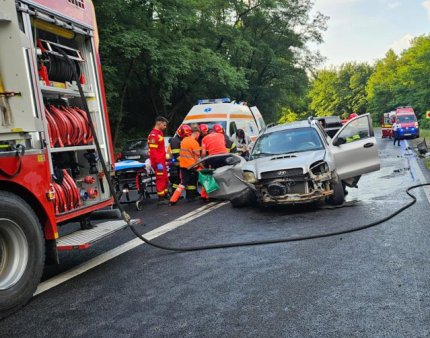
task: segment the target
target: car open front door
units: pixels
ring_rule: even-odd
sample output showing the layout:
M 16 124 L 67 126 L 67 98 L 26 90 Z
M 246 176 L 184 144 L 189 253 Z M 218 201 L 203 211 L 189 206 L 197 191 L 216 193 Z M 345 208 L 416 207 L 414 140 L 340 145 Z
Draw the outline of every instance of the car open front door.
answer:
M 341 180 L 343 180 L 359 176 L 366 173 L 379 170 L 380 164 L 376 140 L 372 126 L 370 114 L 365 114 L 351 120 L 346 123 L 333 138 L 330 147 L 333 154 L 336 166 L 336 170 Z

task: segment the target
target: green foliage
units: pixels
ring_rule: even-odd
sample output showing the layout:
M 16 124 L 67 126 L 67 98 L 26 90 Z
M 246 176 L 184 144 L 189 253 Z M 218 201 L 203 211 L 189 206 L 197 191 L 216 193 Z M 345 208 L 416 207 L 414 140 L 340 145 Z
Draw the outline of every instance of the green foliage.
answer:
M 307 42 L 322 42 L 321 33 L 325 28 L 326 17 L 320 14 L 310 17 L 313 2 L 309 0 L 234 0 L 230 1 L 214 0 L 94 0 L 100 33 L 100 49 L 111 121 L 114 126 L 116 140 L 121 140 L 125 134 L 145 133 L 152 125 L 155 115 L 163 115 L 170 118 L 172 130 L 181 122 L 184 116 L 199 98 L 211 98 L 227 96 L 257 105 L 267 120 L 277 119 L 281 109 L 307 110 L 303 98 L 307 93 L 309 83 L 306 71 L 321 61 L 319 55 L 311 53 L 306 48 Z
M 281 116 L 278 121 L 278 123 L 287 123 L 306 119 L 310 115 L 306 112 L 301 112 L 299 113 L 289 108 L 283 108 L 281 112 Z
M 324 69 L 319 71 L 313 81 L 309 92 L 310 108 L 317 116 L 328 116 L 337 115 L 345 117 L 354 112 L 360 114 L 365 113 L 367 109 L 366 84 L 373 71 L 372 67 L 365 63 L 347 63 L 336 69 Z
M 372 75 L 368 83 L 367 88 L 369 104 L 369 109 L 376 120 L 385 112 L 392 110 L 399 106 L 412 106 L 419 117 L 428 110 L 430 110 L 430 78 L 426 75 L 430 73 L 430 36 L 420 36 L 412 41 L 411 47 L 398 56 L 391 49 L 384 58 L 377 63 L 375 71 Z M 430 127 L 429 122 L 422 119 L 422 126 L 426 127 Z

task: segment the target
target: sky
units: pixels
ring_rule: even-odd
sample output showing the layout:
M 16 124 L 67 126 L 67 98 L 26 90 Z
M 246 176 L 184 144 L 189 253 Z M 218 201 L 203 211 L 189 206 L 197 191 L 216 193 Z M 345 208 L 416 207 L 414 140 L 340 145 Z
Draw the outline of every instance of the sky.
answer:
M 327 31 L 323 33 L 324 43 L 316 47 L 327 59 L 323 67 L 338 66 L 344 62 L 355 61 L 361 62 L 366 61 L 371 63 L 383 57 L 391 47 L 398 53 L 409 46 L 410 40 L 414 37 L 430 33 L 430 0 L 314 0 L 315 4 L 314 9 L 330 17 Z

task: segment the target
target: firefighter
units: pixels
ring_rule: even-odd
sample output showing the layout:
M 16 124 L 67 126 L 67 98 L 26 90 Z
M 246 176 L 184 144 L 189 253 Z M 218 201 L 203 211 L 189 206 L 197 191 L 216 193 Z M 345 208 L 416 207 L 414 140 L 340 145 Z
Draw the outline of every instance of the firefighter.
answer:
M 181 143 L 179 163 L 180 164 L 181 180 L 181 184 L 185 187 L 186 191 L 186 198 L 190 200 L 197 198 L 197 185 L 198 177 L 197 173 L 195 169 L 189 169 L 192 165 L 196 163 L 200 158 L 201 153 L 201 149 L 198 140 L 200 135 L 200 131 L 198 127 L 194 127 L 190 129 L 192 133 L 190 136 L 184 138 Z
M 204 137 L 208 135 L 209 131 L 209 126 L 206 124 L 203 123 L 199 125 L 200 132 L 199 143 L 201 145 L 202 145 L 202 141 Z
M 169 203 L 166 199 L 168 196 L 168 175 L 166 165 L 166 152 L 164 140 L 164 132 L 167 128 L 168 119 L 160 116 L 155 119 L 155 125 L 153 129 L 150 133 L 148 139 L 149 158 L 150 158 L 152 168 L 156 174 L 156 187 L 159 204 Z
M 179 163 L 180 145 L 183 138 L 191 135 L 191 128 L 187 125 L 181 125 L 178 129 L 175 136 L 169 140 L 169 144 L 168 151 L 170 155 L 171 159 L 171 164 L 169 172 L 169 179 L 172 184 L 172 189 L 177 189 L 181 181 L 180 176 Z
M 214 155 L 226 154 L 229 152 L 226 146 L 224 130 L 221 125 L 215 124 L 212 129 L 212 133 L 204 137 L 202 141 L 202 157 Z M 215 169 L 225 165 L 225 157 L 215 157 L 210 159 L 205 162 L 210 168 Z

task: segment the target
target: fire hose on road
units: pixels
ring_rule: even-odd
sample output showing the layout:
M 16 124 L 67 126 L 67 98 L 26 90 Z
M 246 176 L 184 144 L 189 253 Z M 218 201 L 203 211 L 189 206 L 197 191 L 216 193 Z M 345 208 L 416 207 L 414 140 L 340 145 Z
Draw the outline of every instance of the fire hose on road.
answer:
M 162 245 L 149 240 L 140 234 L 131 223 L 131 219 L 120 203 L 117 196 L 104 160 L 103 155 L 98 140 L 88 107 L 81 84 L 80 85 L 78 74 L 74 71 L 74 78 L 77 84 L 84 109 L 94 141 L 99 158 L 108 183 L 109 189 L 114 199 L 115 203 L 121 212 L 122 217 L 136 237 L 137 237 L 147 244 L 157 248 L 170 251 L 181 252 L 203 251 L 210 250 L 254 246 L 306 241 L 348 234 L 360 231 L 374 227 L 392 219 L 415 204 L 418 200 L 410 191 L 420 187 L 430 186 L 430 183 L 417 184 L 407 188 L 406 193 L 412 200 L 407 204 L 385 217 L 376 221 L 363 225 L 344 230 L 312 235 L 263 240 L 215 244 L 191 247 L 174 247 Z M 73 64 L 64 51 L 58 48 L 58 52 L 64 57 L 73 69 Z

